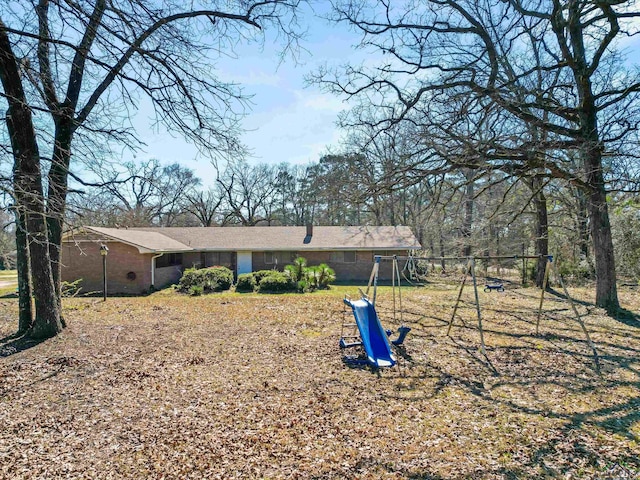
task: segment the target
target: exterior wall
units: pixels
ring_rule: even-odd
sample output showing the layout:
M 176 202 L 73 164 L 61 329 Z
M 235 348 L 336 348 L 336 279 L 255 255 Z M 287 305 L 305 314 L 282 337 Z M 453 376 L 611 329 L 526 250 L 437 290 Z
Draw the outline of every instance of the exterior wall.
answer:
M 171 266 L 159 268 L 155 269 L 154 279 L 155 283 L 154 287 L 157 289 L 160 289 L 170 285 L 178 282 L 182 276 L 183 270 L 181 266 L 175 265 L 177 266 Z
M 368 281 L 373 267 L 373 260 L 374 254 L 382 254 L 387 252 L 376 252 L 369 250 L 356 251 L 356 263 L 348 263 L 336 262 L 331 260 L 332 252 L 328 251 L 311 251 L 299 252 L 299 255 L 307 259 L 307 265 L 318 265 L 322 263 L 328 264 L 336 273 L 337 282 L 348 281 Z M 265 257 L 264 252 L 253 252 L 253 271 L 268 269 L 273 269 L 276 265 L 271 263 L 269 264 L 265 263 Z M 386 281 L 390 281 L 392 277 L 392 262 L 387 261 L 383 261 L 380 266 L 379 275 L 379 280 Z M 278 262 L 277 269 L 282 271 L 284 266 L 291 262 Z M 397 253 L 404 255 L 405 251 Z
M 109 249 L 107 260 L 107 294 L 139 294 L 148 290 L 151 282 L 151 254 L 140 254 L 137 248 L 118 242 L 105 242 Z M 71 242 L 64 242 L 62 248 L 62 280 L 69 282 L 81 279 L 81 293 L 102 292 L 103 282 L 102 259 L 99 242 L 80 242 L 78 246 Z M 135 279 L 126 278 L 129 272 L 135 273 Z
M 202 263 L 201 252 L 187 252 L 183 254 L 182 270 L 189 268 L 203 268 L 204 266 Z
M 148 291 L 151 284 L 151 270 L 152 254 L 142 254 L 134 247 L 121 243 L 112 241 L 107 243 L 109 250 L 107 258 L 107 282 L 108 294 L 140 294 Z M 69 282 L 82 278 L 82 293 L 102 292 L 102 258 L 100 254 L 100 242 L 84 241 L 77 246 L 71 242 L 62 243 L 62 280 Z M 373 253 L 390 254 L 394 252 L 363 251 L 356 251 L 356 263 L 347 263 L 331 261 L 332 256 L 330 251 L 316 251 L 300 252 L 307 260 L 309 265 L 327 264 L 336 271 L 337 282 L 356 281 L 364 283 L 368 281 L 373 265 Z M 194 264 L 201 266 L 202 257 L 200 252 L 183 253 L 183 264 L 155 269 L 155 288 L 162 288 L 179 281 L 184 268 L 191 268 Z M 252 252 L 252 271 L 271 269 L 276 265 L 265 263 L 265 252 Z M 392 272 L 392 262 L 383 261 L 380 267 L 379 280 L 390 281 Z M 278 252 L 283 260 L 278 262 L 277 269 L 282 270 L 288 264 L 291 252 Z M 234 269 L 237 262 L 235 254 L 231 256 L 232 265 L 224 265 Z M 131 271 L 135 274 L 135 279 L 126 278 Z

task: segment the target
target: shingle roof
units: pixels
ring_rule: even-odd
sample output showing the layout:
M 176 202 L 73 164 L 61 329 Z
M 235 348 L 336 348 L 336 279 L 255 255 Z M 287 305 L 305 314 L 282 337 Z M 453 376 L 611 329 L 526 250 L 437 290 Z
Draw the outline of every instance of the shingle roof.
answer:
M 177 241 L 159 232 L 129 229 L 98 227 L 84 227 L 85 231 L 96 233 L 109 239 L 118 240 L 137 247 L 143 250 L 147 250 L 152 252 L 161 251 L 170 251 L 174 252 L 187 251 L 191 251 L 192 248 Z
M 404 250 L 419 249 L 420 245 L 408 226 L 401 226 L 314 226 L 312 235 L 308 238 L 306 227 L 278 226 L 260 226 L 256 227 L 199 227 L 131 228 L 127 229 L 117 228 L 85 227 L 85 229 L 155 252 L 201 251 L 205 250 L 220 251 L 258 251 L 289 250 L 293 251 L 374 249 L 379 250 Z

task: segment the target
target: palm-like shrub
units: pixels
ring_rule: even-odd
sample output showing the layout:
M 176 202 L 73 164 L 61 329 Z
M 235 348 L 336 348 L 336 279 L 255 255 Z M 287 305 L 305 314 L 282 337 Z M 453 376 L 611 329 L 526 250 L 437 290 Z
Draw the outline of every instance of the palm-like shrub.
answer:
M 326 289 L 331 283 L 335 282 L 336 278 L 335 271 L 326 264 L 323 263 L 316 267 L 316 282 L 317 288 L 322 289 Z
M 303 257 L 296 257 L 292 264 L 285 266 L 285 271 L 290 277 L 293 282 L 304 280 L 305 269 L 307 268 L 307 260 Z

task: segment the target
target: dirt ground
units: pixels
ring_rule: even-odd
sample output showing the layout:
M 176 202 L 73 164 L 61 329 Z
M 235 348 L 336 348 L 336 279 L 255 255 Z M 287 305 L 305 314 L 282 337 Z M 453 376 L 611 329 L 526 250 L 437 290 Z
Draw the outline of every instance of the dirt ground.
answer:
M 60 336 L 36 345 L 8 337 L 17 326 L 16 299 L 0 299 L 0 371 L 0 478 L 172 478 L 265 478 L 451 479 L 582 478 L 615 479 L 640 478 L 640 321 L 640 300 L 637 289 L 621 290 L 621 302 L 631 312 L 617 321 L 591 305 L 592 290 L 571 290 L 599 355 L 600 375 L 596 371 L 593 354 L 565 299 L 548 296 L 537 336 L 535 328 L 539 292 L 534 289 L 509 289 L 505 292 L 480 293 L 487 356 L 481 354 L 472 291 L 467 288 L 450 337 L 445 334 L 456 295 L 453 285 L 403 289 L 403 314 L 393 318 L 391 291 L 381 289 L 377 307 L 384 326 L 395 329 L 402 322 L 413 328 L 402 349 L 398 349 L 399 366 L 378 371 L 345 363 L 338 343 L 344 310 L 341 298 L 346 292 L 356 296 L 356 288 L 338 287 L 329 292 L 300 295 L 257 295 L 217 294 L 195 298 L 162 291 L 145 298 L 66 299 L 64 312 L 69 326 Z

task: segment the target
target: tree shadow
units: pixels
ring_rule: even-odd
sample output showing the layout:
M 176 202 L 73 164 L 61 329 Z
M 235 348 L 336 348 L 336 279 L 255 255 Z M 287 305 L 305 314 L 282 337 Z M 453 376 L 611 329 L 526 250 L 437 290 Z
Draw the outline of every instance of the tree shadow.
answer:
M 636 313 L 623 308 L 620 308 L 616 314 L 612 316 L 615 320 L 627 326 L 635 328 L 640 328 L 640 315 Z
M 15 333 L 0 339 L 0 358 L 8 357 L 17 353 L 27 350 L 40 344 L 47 339 L 35 339 L 22 334 Z

